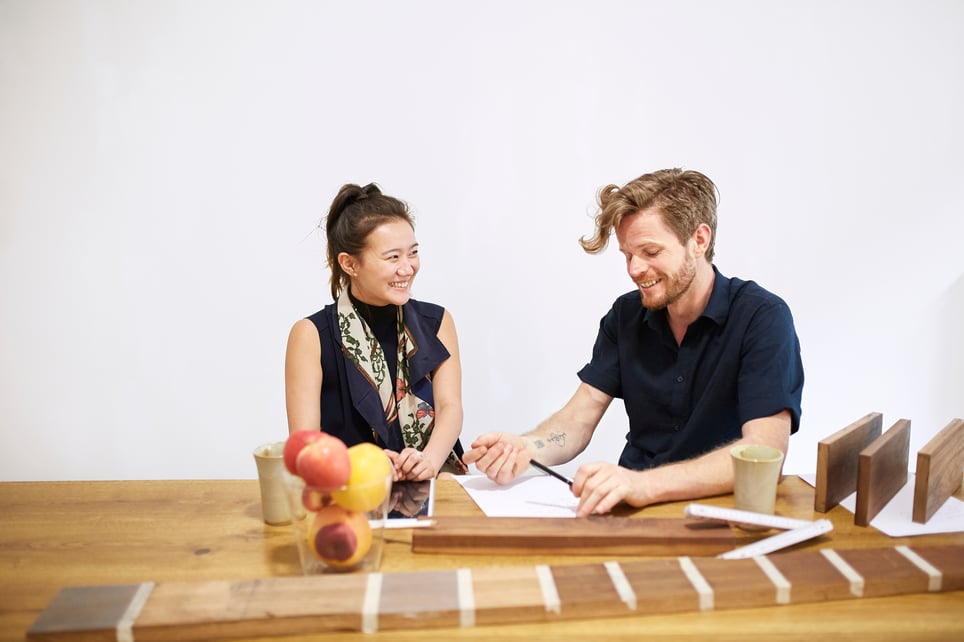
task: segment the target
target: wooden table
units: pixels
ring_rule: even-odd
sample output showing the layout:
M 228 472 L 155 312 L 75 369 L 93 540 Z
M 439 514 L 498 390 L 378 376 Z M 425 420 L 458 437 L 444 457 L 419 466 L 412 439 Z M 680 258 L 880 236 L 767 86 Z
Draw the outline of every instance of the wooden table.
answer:
M 28 627 L 63 586 L 175 581 L 228 580 L 301 575 L 290 527 L 273 527 L 262 524 L 257 481 L 251 480 L 218 481 L 0 482 L 0 640 L 23 640 Z M 605 640 L 652 638 L 734 640 L 761 639 L 812 640 L 824 636 L 885 640 L 964 640 L 964 591 L 945 593 L 862 599 L 764 608 L 468 628 L 425 631 L 389 631 L 372 634 L 332 634 L 283 639 L 287 640 L 382 639 L 423 640 L 429 634 L 437 639 L 504 640 L 568 639 Z M 871 528 L 855 527 L 852 514 L 839 506 L 825 515 L 813 512 L 814 490 L 797 477 L 786 477 L 780 485 L 776 513 L 804 519 L 830 518 L 836 528 L 830 536 L 802 546 L 845 548 L 964 543 L 964 533 L 892 539 Z M 387 531 L 382 570 L 386 572 L 473 567 L 548 564 L 580 564 L 605 561 L 612 556 L 460 555 L 414 554 L 411 550 L 412 529 Z M 440 515 L 478 515 L 482 514 L 455 481 L 438 482 L 436 511 Z M 623 512 L 644 517 L 681 517 L 686 501 Z M 732 496 L 722 496 L 702 502 L 731 508 Z

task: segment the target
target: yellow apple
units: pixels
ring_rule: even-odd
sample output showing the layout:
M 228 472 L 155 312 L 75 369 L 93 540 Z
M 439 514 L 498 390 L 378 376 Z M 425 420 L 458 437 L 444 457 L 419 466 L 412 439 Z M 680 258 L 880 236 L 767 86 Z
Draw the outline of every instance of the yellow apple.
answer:
M 337 504 L 350 511 L 365 512 L 376 508 L 384 501 L 390 492 L 392 483 L 392 464 L 385 452 L 373 443 L 361 443 L 347 449 L 350 462 L 350 474 L 346 485 L 331 492 L 332 499 Z

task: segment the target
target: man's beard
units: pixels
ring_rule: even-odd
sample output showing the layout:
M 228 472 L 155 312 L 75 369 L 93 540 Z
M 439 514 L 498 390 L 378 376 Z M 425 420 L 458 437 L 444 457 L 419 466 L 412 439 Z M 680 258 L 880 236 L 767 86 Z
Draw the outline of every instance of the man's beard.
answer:
M 696 265 L 695 260 L 688 251 L 683 263 L 678 271 L 671 275 L 664 277 L 659 287 L 663 288 L 664 294 L 658 298 L 652 295 L 648 295 L 640 288 L 640 292 L 643 306 L 649 310 L 661 310 L 678 301 L 688 290 L 696 276 Z

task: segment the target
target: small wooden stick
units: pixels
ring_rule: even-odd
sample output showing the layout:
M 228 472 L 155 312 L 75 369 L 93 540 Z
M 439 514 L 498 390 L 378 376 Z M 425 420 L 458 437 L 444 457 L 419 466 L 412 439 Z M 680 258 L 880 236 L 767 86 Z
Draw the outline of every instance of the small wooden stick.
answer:
M 926 523 L 948 498 L 962 486 L 962 468 L 964 468 L 964 420 L 956 417 L 918 452 L 913 511 L 913 521 L 917 523 Z

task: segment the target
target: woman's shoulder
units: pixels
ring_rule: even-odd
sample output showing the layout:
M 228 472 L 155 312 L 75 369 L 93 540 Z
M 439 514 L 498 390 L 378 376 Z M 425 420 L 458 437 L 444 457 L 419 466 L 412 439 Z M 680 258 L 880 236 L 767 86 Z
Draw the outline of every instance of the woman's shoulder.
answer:
M 404 306 L 419 315 L 428 318 L 433 318 L 441 320 L 445 313 L 445 309 L 443 306 L 433 303 L 414 299 L 410 299 Z
M 403 307 L 410 322 L 412 318 L 417 319 L 417 324 L 429 329 L 433 334 L 437 332 L 441 326 L 446 311 L 443 306 L 433 303 L 410 299 Z
M 311 323 L 320 333 L 326 330 L 330 327 L 335 324 L 332 312 L 335 307 L 334 304 L 329 304 L 320 310 L 296 322 L 296 323 Z

